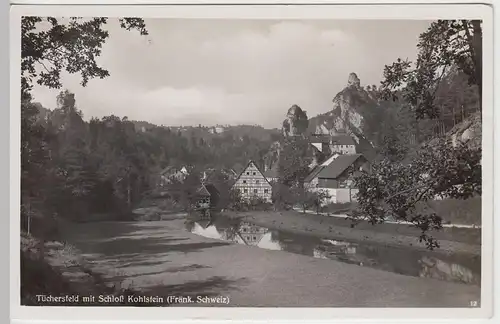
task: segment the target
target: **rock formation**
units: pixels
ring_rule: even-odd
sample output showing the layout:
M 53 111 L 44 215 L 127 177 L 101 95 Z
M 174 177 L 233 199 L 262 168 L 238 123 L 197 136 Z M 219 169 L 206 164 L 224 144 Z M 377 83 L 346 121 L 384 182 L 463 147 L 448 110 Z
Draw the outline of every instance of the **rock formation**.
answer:
M 298 105 L 294 105 L 289 108 L 287 113 L 286 118 L 283 122 L 282 127 L 284 137 L 303 135 L 307 131 L 308 125 L 308 120 L 306 112 L 301 109 Z

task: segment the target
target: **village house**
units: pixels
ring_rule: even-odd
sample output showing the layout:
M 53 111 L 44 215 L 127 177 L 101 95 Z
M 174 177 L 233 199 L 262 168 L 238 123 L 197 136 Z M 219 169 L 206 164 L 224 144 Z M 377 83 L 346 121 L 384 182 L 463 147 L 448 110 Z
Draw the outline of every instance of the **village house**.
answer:
M 312 134 L 310 140 L 311 145 L 315 147 L 319 152 L 326 152 L 329 148 L 331 137 L 330 135 L 320 134 Z
M 336 203 L 342 203 L 356 201 L 355 197 L 357 189 L 353 188 L 352 177 L 358 172 L 362 170 L 369 171 L 370 167 L 368 160 L 361 154 L 334 154 L 323 163 L 315 167 L 304 180 L 304 184 L 311 190 L 323 190 L 328 192 L 331 198 L 329 202 Z
M 270 202 L 271 200 L 272 186 L 254 162 L 250 161 L 237 178 L 232 188 L 239 190 L 241 194 L 244 199 L 249 199 L 253 197 L 258 197 Z
M 353 138 L 346 134 L 333 135 L 317 134 L 313 134 L 310 139 L 310 143 L 320 152 L 327 153 L 325 152 L 344 154 L 356 154 L 356 144 Z
M 189 173 L 186 167 L 184 166 L 180 168 L 176 168 L 172 166 L 169 166 L 165 168 L 160 172 L 160 186 L 162 187 L 171 183 L 172 183 L 173 180 L 182 181 L 186 178 Z
M 351 136 L 347 135 L 336 135 L 331 137 L 330 146 L 330 150 L 332 153 L 351 154 L 355 154 L 356 152 L 356 144 L 354 140 Z

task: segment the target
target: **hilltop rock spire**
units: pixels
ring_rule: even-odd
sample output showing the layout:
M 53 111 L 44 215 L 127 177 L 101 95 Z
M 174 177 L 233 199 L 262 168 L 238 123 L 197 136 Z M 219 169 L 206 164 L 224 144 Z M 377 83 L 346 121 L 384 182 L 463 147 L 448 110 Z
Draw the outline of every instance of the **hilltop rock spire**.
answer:
M 349 87 L 353 87 L 360 88 L 360 80 L 357 75 L 357 74 L 353 72 L 349 74 L 348 82 L 347 86 Z

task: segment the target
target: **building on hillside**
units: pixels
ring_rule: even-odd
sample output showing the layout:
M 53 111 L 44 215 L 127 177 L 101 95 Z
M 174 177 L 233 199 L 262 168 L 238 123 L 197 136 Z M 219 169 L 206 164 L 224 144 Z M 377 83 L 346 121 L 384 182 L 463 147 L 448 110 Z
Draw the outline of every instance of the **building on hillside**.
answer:
M 326 152 L 329 148 L 331 137 L 330 135 L 320 134 L 312 134 L 310 140 L 311 145 L 315 147 L 319 152 Z
M 209 133 L 214 134 L 220 134 L 224 132 L 225 130 L 223 126 L 217 125 L 218 126 L 213 126 L 208 129 Z
M 233 188 L 239 190 L 241 194 L 244 199 L 249 199 L 253 197 L 258 197 L 263 199 L 269 202 L 271 201 L 272 187 L 270 183 L 263 174 L 254 162 L 250 161 L 236 179 Z
M 346 134 L 333 135 L 317 134 L 313 134 L 310 138 L 311 145 L 315 147 L 319 152 L 326 153 L 354 154 L 356 153 L 356 143 L 352 137 Z
M 176 168 L 172 166 L 169 166 L 165 168 L 160 172 L 160 186 L 162 187 L 171 183 L 175 180 L 179 181 L 183 181 L 187 176 L 189 173 L 186 167 L 184 166 L 180 168 Z
M 330 196 L 330 202 L 339 203 L 351 202 L 356 200 L 355 196 L 357 192 L 357 188 L 353 188 L 352 177 L 358 172 L 362 170 L 366 171 L 370 171 L 370 165 L 367 159 L 361 154 L 346 154 L 338 155 L 335 154 L 322 164 L 315 167 L 305 179 L 304 183 L 310 190 L 323 190 L 328 192 Z
M 330 150 L 332 153 L 351 154 L 356 154 L 356 143 L 352 137 L 348 135 L 336 135 L 331 137 L 330 146 Z

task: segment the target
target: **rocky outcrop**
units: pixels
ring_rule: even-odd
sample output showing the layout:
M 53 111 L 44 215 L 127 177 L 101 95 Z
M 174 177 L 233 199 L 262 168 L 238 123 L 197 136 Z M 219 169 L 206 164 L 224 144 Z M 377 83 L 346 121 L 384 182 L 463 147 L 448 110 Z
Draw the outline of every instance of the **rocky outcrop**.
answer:
M 380 115 L 381 111 L 377 95 L 376 87 L 370 87 L 368 91 L 361 86 L 360 80 L 355 73 L 351 73 L 348 78 L 346 87 L 335 96 L 332 101 L 332 109 L 328 112 L 314 117 L 309 120 L 308 131 L 309 134 L 326 134 L 330 135 L 349 134 L 356 142 L 358 151 L 362 152 L 368 150 L 373 149 L 371 141 L 371 134 L 367 134 L 366 125 L 373 122 L 373 116 Z
M 450 130 L 448 134 L 451 140 L 451 144 L 455 147 L 461 142 L 473 148 L 481 148 L 482 133 L 482 129 L 481 114 L 482 113 L 478 112 L 470 116 Z
M 283 122 L 282 127 L 284 137 L 293 136 L 304 135 L 308 128 L 308 120 L 306 112 L 301 109 L 298 105 L 294 105 L 288 109 L 287 113 L 286 118 Z

